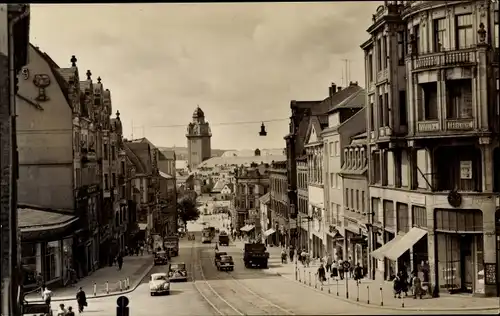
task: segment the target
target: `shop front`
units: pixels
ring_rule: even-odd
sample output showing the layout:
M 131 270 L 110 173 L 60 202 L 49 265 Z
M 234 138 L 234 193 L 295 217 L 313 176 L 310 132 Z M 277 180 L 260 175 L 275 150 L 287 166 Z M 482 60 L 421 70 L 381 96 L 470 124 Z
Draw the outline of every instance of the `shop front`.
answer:
M 473 209 L 466 210 L 446 209 L 435 209 L 436 260 L 437 262 L 436 266 L 437 282 L 440 290 L 446 290 L 452 293 L 461 292 L 479 294 L 484 294 L 485 289 L 484 284 L 484 268 L 483 235 L 482 229 L 483 225 L 483 216 L 482 211 Z
M 44 210 L 32 209 L 22 209 L 18 209 L 19 225 L 21 232 L 21 261 L 23 273 L 23 283 L 26 289 L 34 288 L 41 285 L 40 282 L 47 284 L 67 285 L 71 277 L 71 271 L 74 267 L 73 232 L 78 218 L 73 215 L 66 213 L 56 213 Z

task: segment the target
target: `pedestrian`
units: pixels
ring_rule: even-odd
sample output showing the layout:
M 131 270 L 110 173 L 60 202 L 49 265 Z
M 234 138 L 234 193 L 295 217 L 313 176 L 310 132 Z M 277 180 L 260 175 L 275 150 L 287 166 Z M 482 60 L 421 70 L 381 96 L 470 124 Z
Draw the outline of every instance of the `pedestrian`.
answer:
M 349 273 L 349 276 L 351 279 L 354 278 L 354 263 L 352 257 L 349 256 L 349 261 L 348 259 L 349 264 L 349 268 L 347 272 Z
M 71 306 L 69 306 L 67 311 L 66 316 L 75 316 L 75 313 L 73 311 Z
M 344 278 L 344 274 L 343 261 L 341 257 L 338 261 L 338 271 L 340 279 L 343 280 Z
M 44 301 L 46 305 L 50 306 L 51 304 L 51 299 L 53 294 L 54 293 L 47 288 L 49 287 L 44 287 L 42 293 L 42 298 Z
M 326 272 L 331 272 L 332 264 L 333 263 L 332 256 L 328 253 L 327 252 L 326 261 Z
M 140 250 L 140 255 L 143 256 L 144 252 L 144 247 L 141 243 Z
M 83 290 L 80 286 L 76 294 L 76 298 L 78 306 L 78 309 L 79 313 L 82 313 L 84 309 L 85 306 L 87 306 L 87 301 L 86 294 Z
M 60 304 L 59 307 L 58 311 L 57 309 L 57 314 L 55 315 L 60 316 L 66 316 L 67 314 L 67 309 L 66 311 L 65 306 L 64 304 Z
M 413 271 L 412 274 L 411 285 L 413 297 L 415 300 L 418 295 L 420 299 L 422 299 L 423 293 L 422 285 L 421 281 L 416 272 L 417 271 Z
M 356 266 L 354 269 L 354 279 L 358 285 L 359 283 L 360 285 L 360 280 L 361 280 L 363 276 L 363 272 L 359 262 Z
M 317 271 L 317 274 L 320 282 L 323 286 L 323 282 L 326 281 L 326 273 L 324 265 L 321 263 Z
M 117 258 L 118 268 L 119 271 L 121 271 L 123 264 L 123 258 L 121 254 L 119 254 Z
M 294 263 L 293 262 L 294 256 L 294 247 L 292 246 L 290 246 L 289 253 L 290 262 Z
M 401 299 L 401 292 L 402 288 L 401 284 L 401 280 L 399 276 L 400 275 L 396 275 L 393 280 L 393 285 L 394 297 L 395 299 L 397 295 L 399 299 L 400 297 Z
M 281 254 L 281 263 L 283 264 L 287 262 L 287 258 L 286 251 L 285 249 L 282 249 Z
M 337 260 L 333 260 L 331 268 L 331 277 L 333 278 L 337 278 L 338 276 L 338 265 L 336 261 Z

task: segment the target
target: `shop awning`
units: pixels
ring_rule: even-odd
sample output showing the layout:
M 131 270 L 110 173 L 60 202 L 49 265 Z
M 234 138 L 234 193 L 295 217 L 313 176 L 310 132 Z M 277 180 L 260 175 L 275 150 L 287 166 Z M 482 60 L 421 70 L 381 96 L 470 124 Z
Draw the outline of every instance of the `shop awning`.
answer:
M 248 232 L 255 228 L 255 226 L 253 225 L 246 225 L 239 230 L 241 231 Z
M 383 254 L 389 259 L 395 261 L 404 253 L 408 250 L 427 234 L 427 231 L 417 227 L 413 227 L 398 241 L 387 251 Z
M 147 228 L 147 223 L 138 223 L 139 229 L 140 230 L 146 230 Z
M 264 232 L 264 236 L 267 237 L 275 233 L 275 230 L 272 228 L 269 229 Z
M 397 235 L 397 236 L 374 251 L 370 253 L 371 256 L 379 260 L 383 260 L 385 256 L 385 253 L 389 251 L 402 237 Z

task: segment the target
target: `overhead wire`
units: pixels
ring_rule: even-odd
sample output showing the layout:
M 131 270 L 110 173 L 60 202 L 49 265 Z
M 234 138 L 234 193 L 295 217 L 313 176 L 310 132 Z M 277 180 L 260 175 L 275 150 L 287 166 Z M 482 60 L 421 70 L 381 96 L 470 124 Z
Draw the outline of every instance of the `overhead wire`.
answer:
M 288 118 L 278 118 L 276 119 L 263 120 L 253 121 L 227 122 L 209 123 L 210 126 L 226 126 L 237 125 L 256 124 L 274 122 L 284 121 L 288 121 L 290 119 Z M 187 124 L 175 124 L 173 125 L 165 125 L 137 126 L 133 126 L 133 128 L 141 128 L 145 127 L 150 128 L 166 128 L 187 127 Z

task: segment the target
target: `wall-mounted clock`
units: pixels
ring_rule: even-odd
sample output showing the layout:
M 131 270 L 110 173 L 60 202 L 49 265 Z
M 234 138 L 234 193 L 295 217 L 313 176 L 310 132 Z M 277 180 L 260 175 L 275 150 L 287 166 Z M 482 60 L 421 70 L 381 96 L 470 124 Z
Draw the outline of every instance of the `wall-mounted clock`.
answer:
M 24 80 L 28 80 L 30 75 L 29 69 L 27 68 L 22 68 L 21 72 L 21 76 L 23 79 Z

